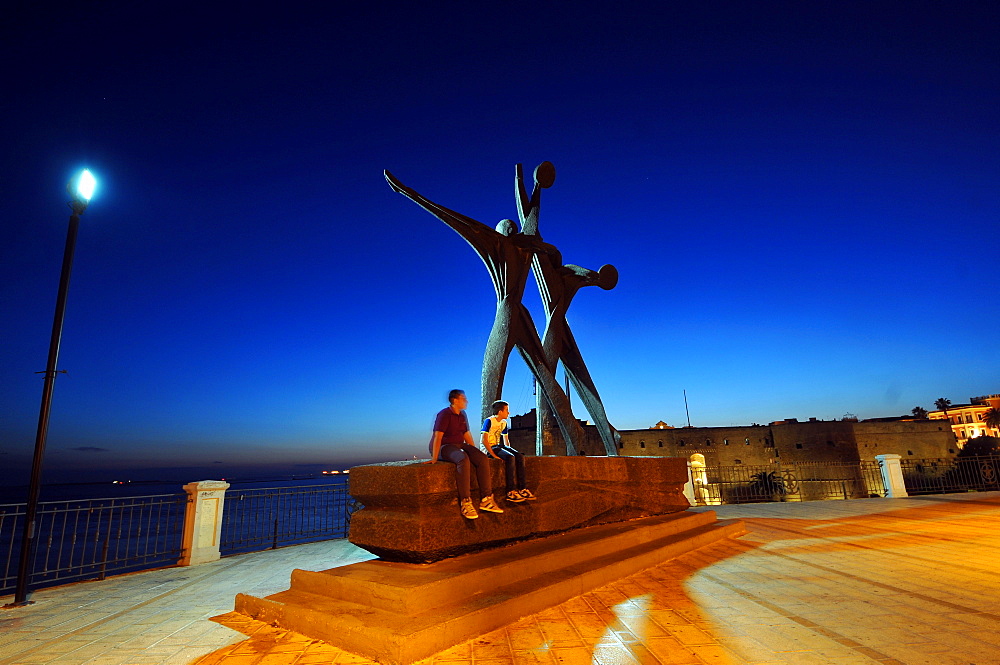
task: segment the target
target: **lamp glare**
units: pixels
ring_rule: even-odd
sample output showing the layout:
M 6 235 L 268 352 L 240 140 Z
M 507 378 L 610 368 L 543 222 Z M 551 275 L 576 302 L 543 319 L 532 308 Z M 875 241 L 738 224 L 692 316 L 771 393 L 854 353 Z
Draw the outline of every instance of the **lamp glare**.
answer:
M 97 181 L 89 169 L 85 169 L 80 175 L 77 186 L 77 192 L 81 200 L 89 202 L 96 188 Z

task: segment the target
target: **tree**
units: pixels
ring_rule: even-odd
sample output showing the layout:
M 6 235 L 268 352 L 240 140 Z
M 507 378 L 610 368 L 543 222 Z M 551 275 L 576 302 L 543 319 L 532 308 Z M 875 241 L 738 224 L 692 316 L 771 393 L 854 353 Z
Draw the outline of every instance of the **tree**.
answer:
M 947 421 L 948 418 L 948 409 L 951 405 L 951 401 L 944 397 L 936 399 L 935 404 L 936 408 L 944 412 L 944 416 Z
M 959 452 L 957 458 L 978 457 L 1000 457 L 1000 439 L 990 436 L 980 436 L 968 440 L 965 445 Z
M 995 429 L 1000 429 L 1000 408 L 992 407 L 985 412 L 983 421 L 986 426 Z
M 776 472 L 770 472 L 762 471 L 751 476 L 751 482 L 749 486 L 750 491 L 756 495 L 771 496 L 773 500 L 782 500 L 787 491 L 784 479 Z
M 926 419 L 928 414 L 927 410 L 920 406 L 915 406 L 911 411 L 913 416 L 919 419 Z

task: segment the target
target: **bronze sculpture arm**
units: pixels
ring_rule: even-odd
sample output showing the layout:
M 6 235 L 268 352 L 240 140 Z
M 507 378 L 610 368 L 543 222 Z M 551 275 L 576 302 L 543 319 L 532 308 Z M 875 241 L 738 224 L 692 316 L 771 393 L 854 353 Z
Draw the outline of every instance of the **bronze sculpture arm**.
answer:
M 598 286 L 606 291 L 614 288 L 618 281 L 618 271 L 613 265 L 607 264 L 602 266 L 599 271 L 595 271 L 572 264 L 566 264 L 563 268 L 567 271 L 565 276 L 570 277 L 576 282 L 578 287 L 591 286 Z
M 398 193 L 402 194 L 430 213 L 444 222 L 465 238 L 476 249 L 481 252 L 485 249 L 486 243 L 495 243 L 502 235 L 492 228 L 478 221 L 442 206 L 431 201 L 414 190 L 404 185 L 392 174 L 386 169 L 384 175 L 391 188 Z
M 515 165 L 515 196 L 519 218 L 523 230 L 524 229 L 526 218 L 526 214 L 531 210 L 530 201 L 524 185 L 523 172 L 523 165 L 519 163 Z M 530 235 L 537 235 L 537 218 L 530 233 L 523 231 Z
M 534 171 L 534 186 L 529 198 L 524 183 L 523 168 L 522 164 L 515 164 L 515 196 L 523 234 L 527 235 L 535 235 L 540 237 L 538 230 L 538 215 L 540 203 L 540 189 L 551 187 L 555 180 L 555 170 L 553 165 L 547 161 L 541 163 Z

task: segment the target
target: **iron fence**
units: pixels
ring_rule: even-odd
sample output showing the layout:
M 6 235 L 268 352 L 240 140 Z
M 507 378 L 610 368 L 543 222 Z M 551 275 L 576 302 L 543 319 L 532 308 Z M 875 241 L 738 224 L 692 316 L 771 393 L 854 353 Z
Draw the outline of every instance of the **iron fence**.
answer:
M 223 556 L 321 540 L 346 537 L 351 515 L 358 506 L 348 493 L 347 478 L 341 483 L 333 484 L 247 489 L 230 489 L 226 491 L 220 547 Z
M 110 574 L 116 574 L 176 563 L 181 556 L 184 514 L 188 497 L 183 493 L 177 494 L 95 499 L 39 502 L 36 517 L 35 549 L 28 581 L 29 587 L 33 589 L 87 579 L 103 579 Z M 13 590 L 16 584 L 26 504 L 0 504 L 0 594 Z
M 927 459 L 902 459 L 901 463 L 907 494 L 931 494 L 955 492 L 1000 490 L 1000 457 L 960 457 L 952 459 L 947 458 Z
M 705 466 L 692 465 L 691 469 L 696 501 L 699 505 L 712 505 L 755 502 L 784 501 L 802 501 L 863 498 L 887 495 L 878 462 L 859 461 L 852 463 L 817 462 L 805 463 L 777 463 L 765 465 Z

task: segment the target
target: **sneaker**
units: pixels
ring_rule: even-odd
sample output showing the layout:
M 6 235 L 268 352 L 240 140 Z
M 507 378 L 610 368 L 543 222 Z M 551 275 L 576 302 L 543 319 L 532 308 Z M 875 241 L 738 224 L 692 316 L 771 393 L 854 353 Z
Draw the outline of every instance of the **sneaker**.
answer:
M 488 512 L 498 513 L 502 513 L 505 511 L 498 506 L 497 506 L 491 494 L 481 500 L 479 507 L 480 510 Z
M 537 500 L 537 498 L 529 489 L 524 489 L 519 491 L 520 496 L 524 500 Z
M 471 498 L 466 498 L 461 500 L 460 507 L 460 511 L 462 516 L 467 519 L 477 519 L 479 516 L 475 508 Z
M 506 497 L 507 501 L 514 502 L 523 502 L 525 499 L 521 495 L 520 491 L 516 490 L 511 491 L 507 492 Z

